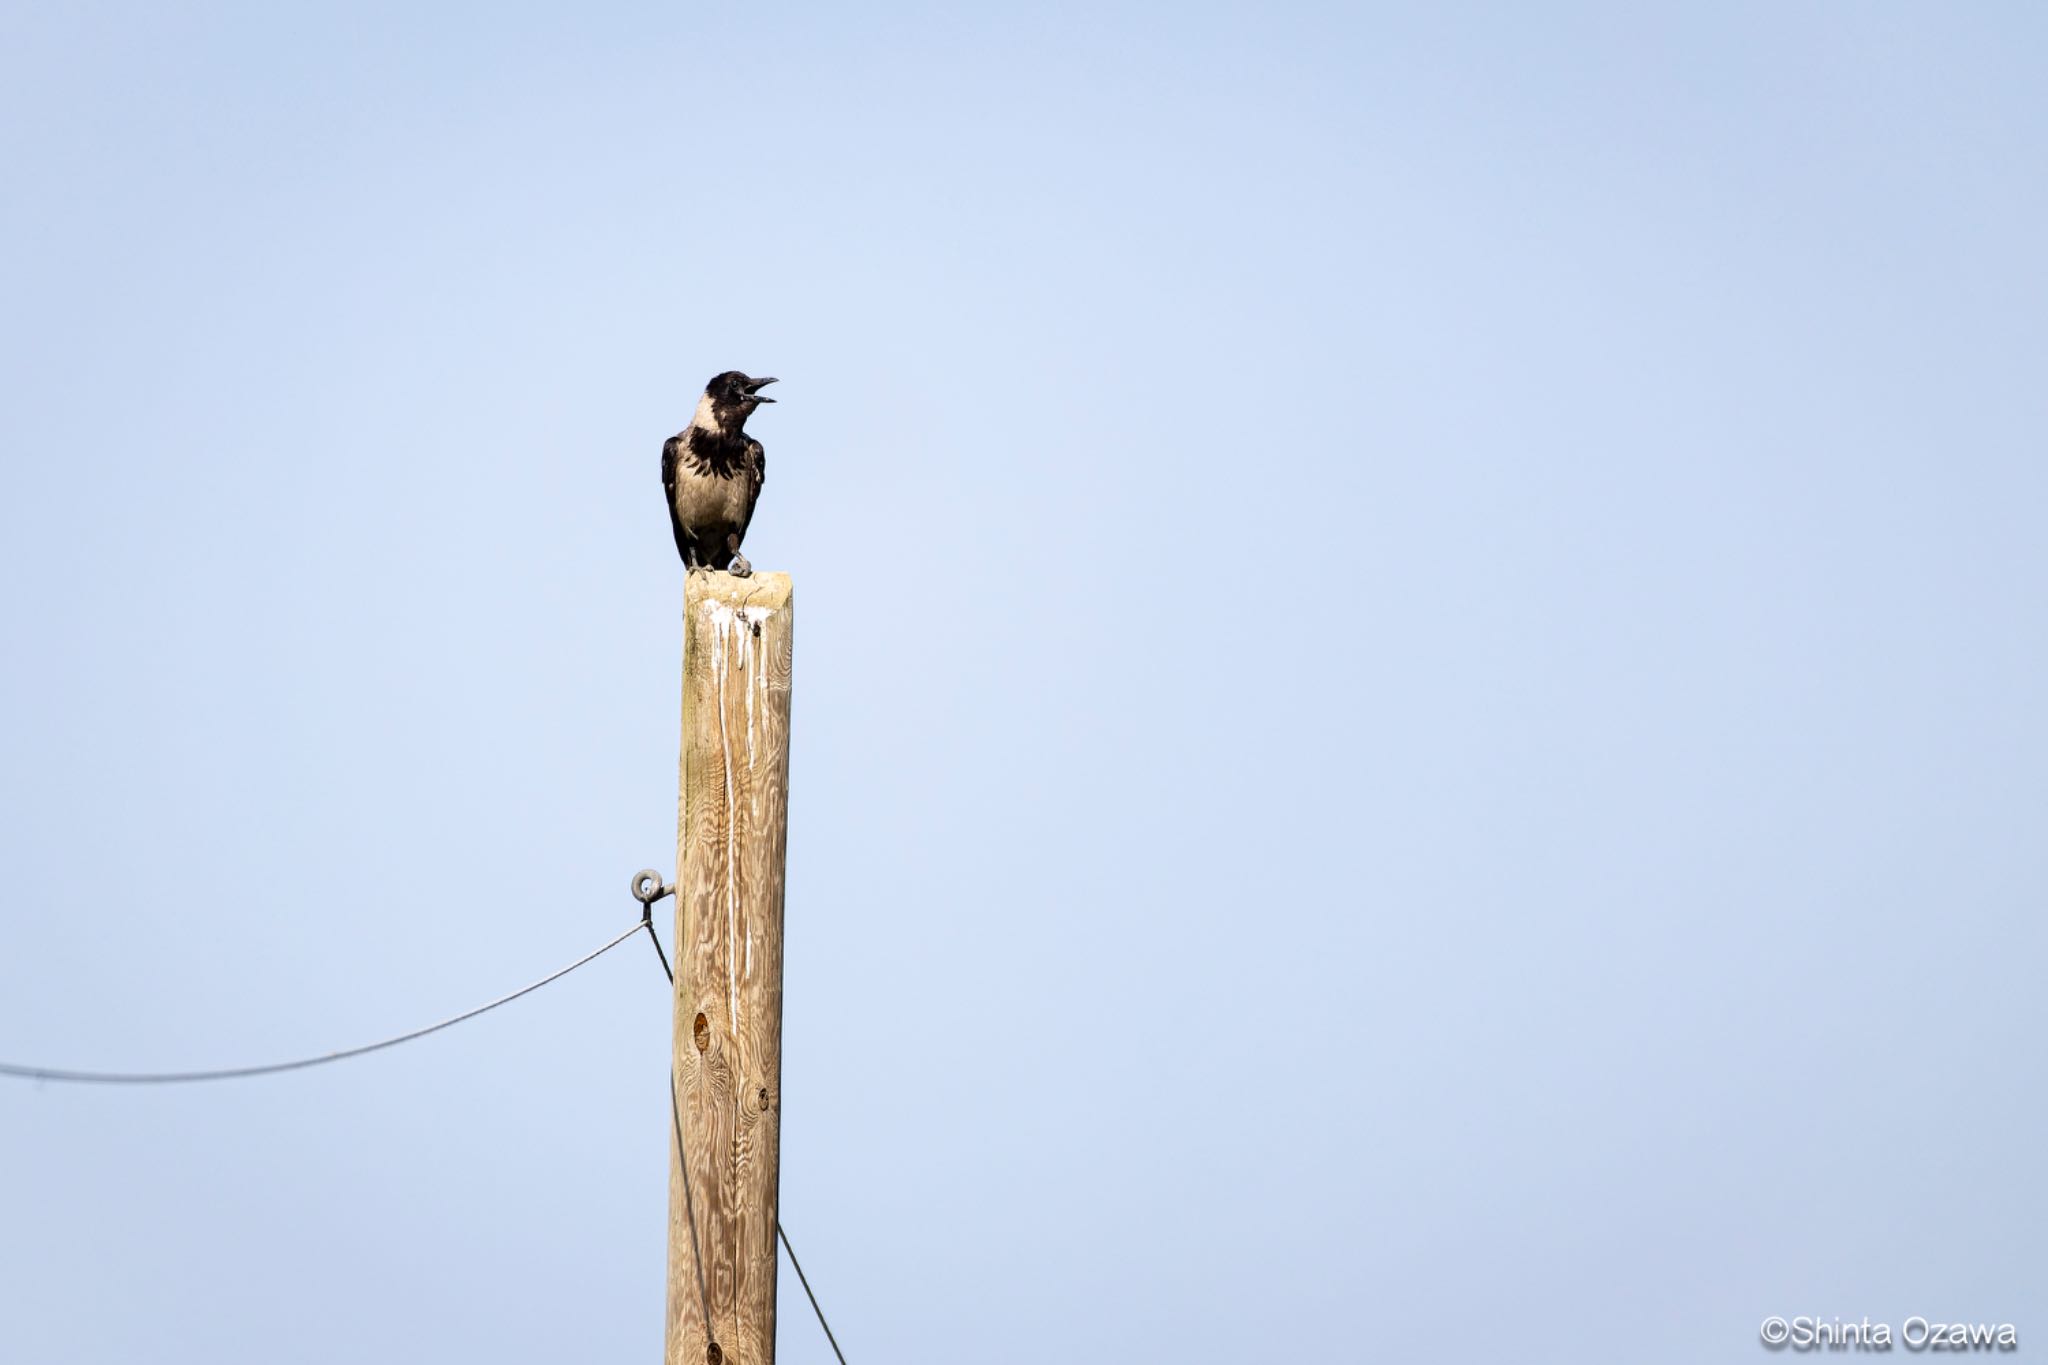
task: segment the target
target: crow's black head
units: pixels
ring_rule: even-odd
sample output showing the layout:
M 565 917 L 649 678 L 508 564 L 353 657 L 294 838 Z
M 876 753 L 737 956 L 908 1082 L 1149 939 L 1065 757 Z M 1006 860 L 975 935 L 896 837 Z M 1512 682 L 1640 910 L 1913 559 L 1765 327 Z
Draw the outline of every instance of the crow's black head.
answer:
M 727 371 L 716 376 L 707 384 L 705 394 L 711 403 L 721 428 L 736 432 L 750 414 L 762 404 L 777 401 L 758 392 L 765 386 L 777 382 L 774 378 L 751 378 L 740 371 Z

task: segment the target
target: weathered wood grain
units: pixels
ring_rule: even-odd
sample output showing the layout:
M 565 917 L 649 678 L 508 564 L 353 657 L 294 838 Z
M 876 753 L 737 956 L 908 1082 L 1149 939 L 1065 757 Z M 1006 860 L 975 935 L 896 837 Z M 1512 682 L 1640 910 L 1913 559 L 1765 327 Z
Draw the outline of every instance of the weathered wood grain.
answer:
M 787 575 L 696 572 L 686 578 L 676 914 L 675 1068 L 683 1151 L 671 1155 L 666 1365 L 771 1365 L 774 1355 L 777 1263 L 783 902 L 792 634 L 792 591 Z M 690 1234 L 693 1213 L 711 1322 L 708 1341 Z M 689 1161 L 694 1207 L 686 1210 L 678 1158 Z

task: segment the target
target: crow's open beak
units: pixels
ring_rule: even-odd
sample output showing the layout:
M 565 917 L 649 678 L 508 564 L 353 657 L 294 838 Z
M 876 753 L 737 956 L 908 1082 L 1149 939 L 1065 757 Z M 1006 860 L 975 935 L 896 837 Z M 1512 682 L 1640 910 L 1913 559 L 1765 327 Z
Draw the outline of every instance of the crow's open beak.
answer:
M 767 385 L 779 382 L 774 377 L 752 380 L 747 386 L 747 391 L 754 400 L 761 403 L 774 403 L 776 399 L 760 394 L 759 390 Z

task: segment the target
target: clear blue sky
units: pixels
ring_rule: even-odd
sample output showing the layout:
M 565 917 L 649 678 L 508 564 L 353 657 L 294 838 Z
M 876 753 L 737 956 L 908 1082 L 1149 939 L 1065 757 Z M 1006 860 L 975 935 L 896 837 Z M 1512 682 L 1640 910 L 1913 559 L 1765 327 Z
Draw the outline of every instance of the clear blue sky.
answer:
M 658 494 L 657 452 L 716 370 L 777 374 L 782 402 L 755 420 L 773 467 L 747 551 L 798 582 L 783 1211 L 854 1361 L 1746 1359 L 1765 1315 L 1986 1318 L 2048 1333 L 2048 1110 L 2043 1100 L 2048 671 L 2048 20 L 2037 5 L 1742 4 L 1330 7 L 9 6 L 0 16 L 1 817 L 6 868 L 0 1059 L 81 1066 L 196 1067 L 320 1051 L 434 1018 L 532 978 L 625 927 L 628 873 L 672 857 L 681 577 Z M 147 1092 L 0 1085 L 0 1359 L 28 1364 L 654 1361 L 662 1333 L 668 1016 L 653 957 L 637 946 L 491 1018 L 382 1057 L 269 1081 Z M 786 1277 L 783 1360 L 828 1359 Z

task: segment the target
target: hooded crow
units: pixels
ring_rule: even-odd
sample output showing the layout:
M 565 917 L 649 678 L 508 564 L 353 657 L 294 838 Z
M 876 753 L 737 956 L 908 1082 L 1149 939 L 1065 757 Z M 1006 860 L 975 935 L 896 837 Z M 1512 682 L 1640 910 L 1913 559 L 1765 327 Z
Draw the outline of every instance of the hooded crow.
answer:
M 662 473 L 676 544 L 687 570 L 716 569 L 747 577 L 752 569 L 739 550 L 766 475 L 764 446 L 744 432 L 744 422 L 762 404 L 775 402 L 758 391 L 777 380 L 752 378 L 738 371 L 726 371 L 710 380 L 688 427 L 666 441 L 662 453 Z

